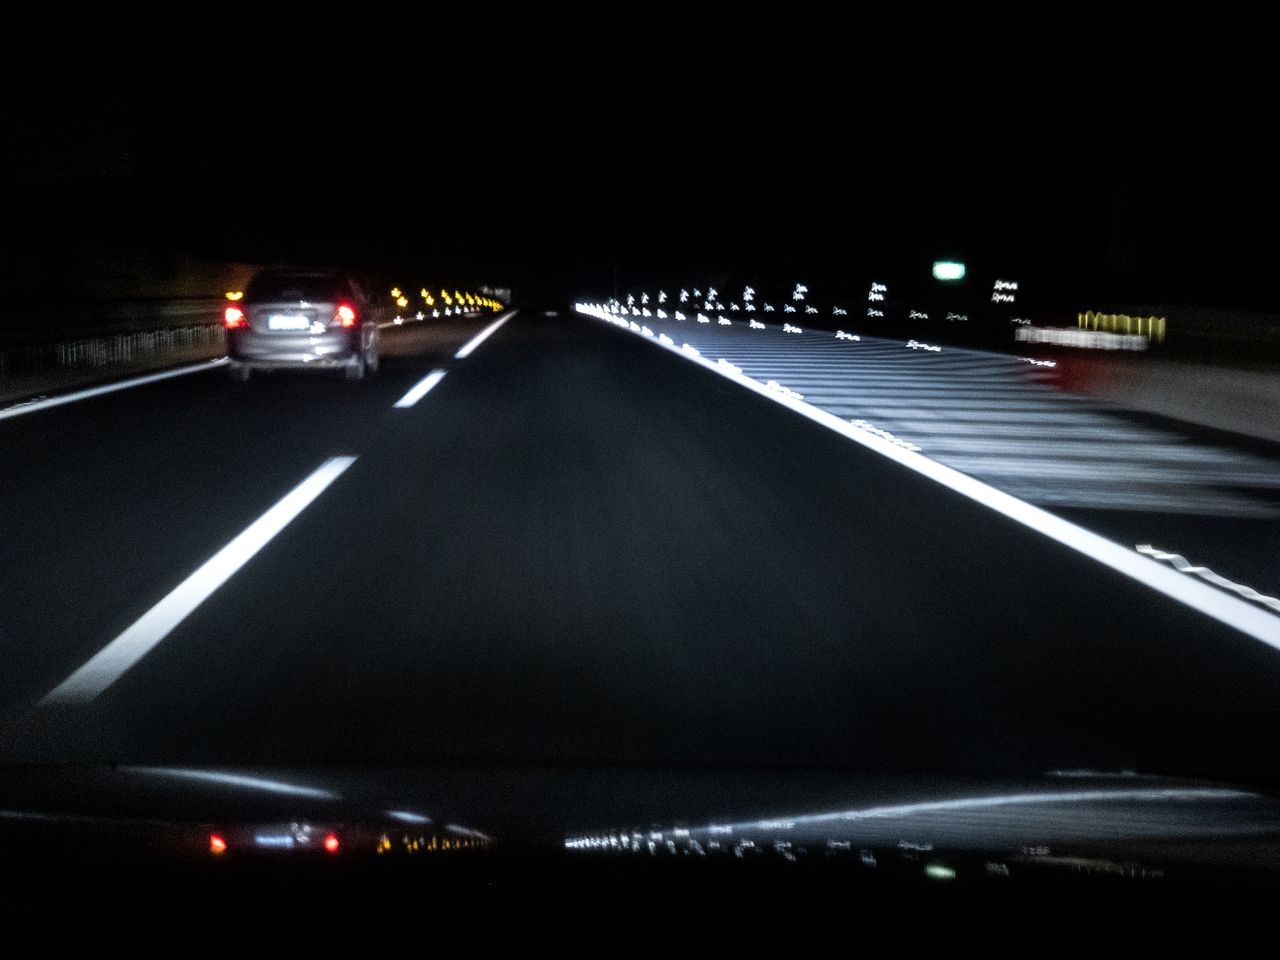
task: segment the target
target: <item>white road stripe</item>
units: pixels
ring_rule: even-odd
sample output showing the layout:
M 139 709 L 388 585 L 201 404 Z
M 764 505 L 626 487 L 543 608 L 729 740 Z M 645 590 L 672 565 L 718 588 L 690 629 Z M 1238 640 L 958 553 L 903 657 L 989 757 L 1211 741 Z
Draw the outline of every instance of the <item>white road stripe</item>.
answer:
M 413 387 L 399 400 L 393 406 L 397 408 L 411 408 L 437 384 L 443 379 L 447 371 L 440 369 L 435 369 Z
M 227 364 L 227 358 L 223 357 L 189 366 L 185 366 L 115 382 L 65 394 L 17 404 L 0 410 L 0 420 L 11 418 L 102 395 L 181 376 L 197 373 Z
M 98 696 L 135 665 L 307 507 L 357 459 L 353 455 L 330 458 L 169 593 L 146 613 L 43 698 L 42 705 L 87 703 Z
M 465 359 L 489 337 L 514 315 L 515 311 L 510 311 L 481 331 L 459 349 L 454 356 L 458 359 Z
M 1202 582 L 1187 577 L 1151 559 L 919 453 L 902 448 L 806 402 L 770 388 L 745 374 L 683 349 L 679 344 L 650 339 L 654 344 L 757 393 L 889 459 L 1015 521 L 1158 592 L 1280 650 L 1280 617 Z M 610 318 L 579 308 L 579 312 L 612 322 Z

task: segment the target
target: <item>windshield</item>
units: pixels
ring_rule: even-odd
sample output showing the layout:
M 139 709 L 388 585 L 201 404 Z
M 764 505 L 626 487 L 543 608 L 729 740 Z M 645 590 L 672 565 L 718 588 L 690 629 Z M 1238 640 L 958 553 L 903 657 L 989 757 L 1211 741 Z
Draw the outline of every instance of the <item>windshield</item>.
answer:
M 782 822 L 827 825 L 834 812 L 913 811 L 912 841 L 977 808 L 1008 837 L 1054 828 L 1077 841 L 1104 819 L 1113 839 L 1130 820 L 1080 814 L 1084 796 L 1185 811 L 1202 797 L 1231 807 L 1214 822 L 1273 828 L 1263 803 L 1280 781 L 1280 284 L 1273 244 L 1280 189 L 1270 144 L 1275 85 L 1264 33 L 1242 23 L 1184 24 L 1138 8 L 1102 18 L 1075 11 L 869 14 L 855 29 L 826 17 L 643 19 L 621 34 L 525 15 L 455 30 L 278 10 L 250 22 L 210 7 L 186 24 L 86 12 L 67 24 L 7 13 L 5 300 L 0 321 L 0 787 L 54 769 L 166 770 L 112 783 L 262 794 L 300 803 L 401 791 L 378 806 L 498 835 L 524 817 L 539 837 L 595 838 L 625 831 Z M 40 803 L 88 809 L 102 794 L 47 788 Z M 474 815 L 509 785 L 495 822 Z

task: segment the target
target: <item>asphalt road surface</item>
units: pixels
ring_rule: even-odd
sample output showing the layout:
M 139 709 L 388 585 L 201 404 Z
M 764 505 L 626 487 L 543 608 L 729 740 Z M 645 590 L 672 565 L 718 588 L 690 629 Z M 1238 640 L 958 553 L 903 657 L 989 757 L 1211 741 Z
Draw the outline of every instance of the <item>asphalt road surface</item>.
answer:
M 0 420 L 0 572 L 0 759 L 189 764 L 609 763 L 781 765 L 927 774 L 1029 774 L 1051 769 L 1135 770 L 1274 783 L 1280 762 L 1280 651 L 822 426 L 618 328 L 564 312 L 520 312 L 462 359 L 456 351 L 493 319 L 388 332 L 385 368 L 372 382 L 278 375 L 236 385 L 215 368 Z M 444 371 L 412 405 L 395 405 L 435 370 Z M 1219 502 L 1209 483 L 1188 487 L 1195 502 Z

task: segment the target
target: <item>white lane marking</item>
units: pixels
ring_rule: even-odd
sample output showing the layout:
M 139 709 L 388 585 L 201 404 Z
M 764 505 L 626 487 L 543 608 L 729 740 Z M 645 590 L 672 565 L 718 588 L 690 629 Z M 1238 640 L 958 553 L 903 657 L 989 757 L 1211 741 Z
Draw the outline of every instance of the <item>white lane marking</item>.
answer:
M 465 359 L 490 336 L 514 315 L 515 310 L 504 315 L 481 331 L 459 349 L 454 355 L 456 359 Z
M 357 459 L 353 455 L 330 458 L 169 593 L 141 617 L 45 696 L 40 704 L 87 703 L 98 696 L 135 665 L 307 507 Z
M 394 404 L 394 408 L 408 408 L 413 406 L 428 392 L 443 379 L 447 371 L 440 369 L 435 369 L 413 387 L 399 400 Z
M 808 403 L 772 389 L 744 374 L 734 373 L 694 352 L 647 338 L 643 339 L 755 392 L 926 477 L 1160 593 L 1280 650 L 1280 617 L 1198 580 L 1193 580 L 1164 565 L 917 452 L 902 448 Z M 578 311 L 620 326 L 609 318 L 579 304 Z
M 1157 549 L 1148 544 L 1139 544 L 1134 547 L 1139 552 L 1156 560 L 1168 562 L 1181 573 L 1198 576 L 1210 583 L 1227 590 L 1231 590 L 1246 599 L 1263 605 L 1280 613 L 1280 599 L 1262 594 L 1250 587 L 1232 581 L 1217 574 L 1209 568 L 1192 564 L 1181 555 Z
M 90 398 L 189 374 L 197 373 L 221 366 L 228 362 L 226 356 L 197 364 L 132 378 L 65 394 L 17 404 L 0 410 L 0 420 L 11 418 Z

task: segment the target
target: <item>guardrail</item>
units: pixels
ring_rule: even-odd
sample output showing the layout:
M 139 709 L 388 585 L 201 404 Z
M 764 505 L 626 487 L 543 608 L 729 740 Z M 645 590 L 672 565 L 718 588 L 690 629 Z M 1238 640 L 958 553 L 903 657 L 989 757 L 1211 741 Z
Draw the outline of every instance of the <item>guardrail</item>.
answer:
M 125 332 L 39 344 L 31 344 L 0 351 L 0 381 L 47 371 L 89 369 L 162 360 L 171 356 L 190 354 L 192 351 L 222 349 L 225 337 L 221 324 L 215 322 L 145 331 Z

